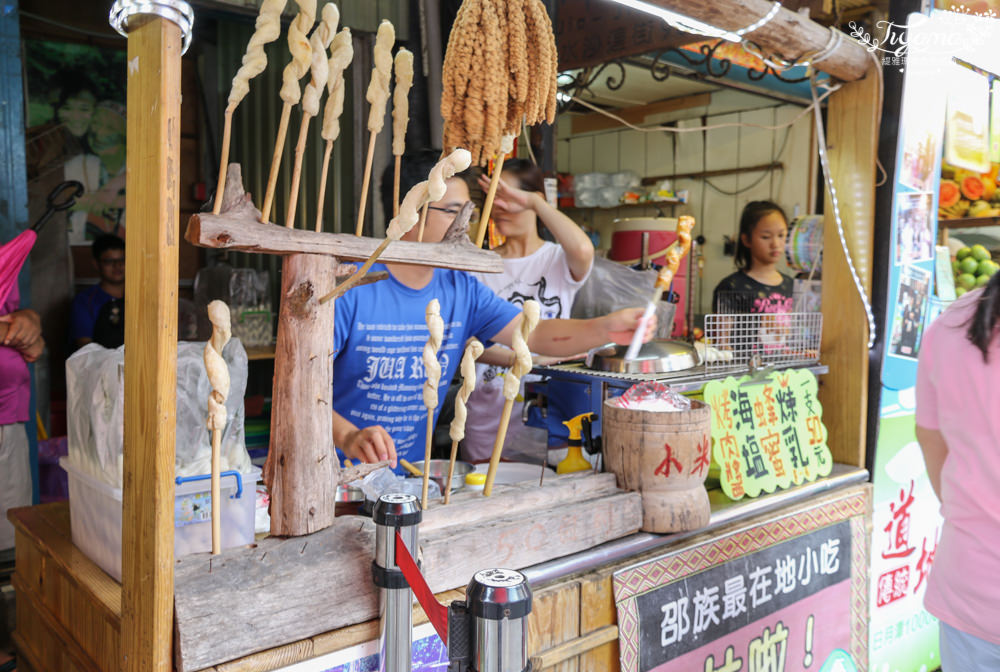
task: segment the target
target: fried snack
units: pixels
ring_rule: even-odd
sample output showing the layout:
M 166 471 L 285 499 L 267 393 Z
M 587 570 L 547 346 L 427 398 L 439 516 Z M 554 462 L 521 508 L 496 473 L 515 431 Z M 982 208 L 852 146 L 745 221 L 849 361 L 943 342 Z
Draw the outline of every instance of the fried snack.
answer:
M 339 135 L 340 128 L 339 119 L 343 111 L 343 107 L 345 92 L 344 72 L 353 59 L 353 48 L 351 30 L 345 27 L 333 38 L 330 48 L 330 56 L 328 62 L 328 75 L 327 84 L 328 98 L 324 111 L 322 131 L 322 137 L 328 141 L 334 141 Z
M 289 26 L 287 38 L 292 59 L 286 66 L 283 72 L 283 84 L 279 93 L 282 100 L 287 104 L 294 105 L 298 103 L 301 97 L 301 90 L 299 86 L 299 81 L 309 70 L 311 63 L 312 49 L 307 36 L 314 24 L 316 11 L 316 0 L 295 0 L 300 10 Z
M 416 225 L 420 217 L 420 210 L 425 202 L 429 202 L 428 195 L 429 181 L 422 181 L 410 189 L 401 202 L 398 215 L 391 220 L 387 227 L 386 236 L 387 240 L 398 240 Z
M 255 30 L 248 43 L 246 52 L 243 57 L 241 66 L 233 79 L 226 111 L 232 113 L 249 92 L 249 81 L 259 75 L 267 67 L 267 57 L 264 50 L 264 45 L 272 42 L 280 36 L 280 17 L 285 7 L 287 0 L 263 0 L 255 25 Z
M 215 300 L 208 305 L 207 312 L 213 327 L 212 337 L 206 344 L 204 352 L 204 360 L 208 377 L 212 388 L 208 401 L 207 429 L 221 431 L 225 428 L 227 417 L 225 402 L 229 394 L 230 380 L 228 368 L 222 356 L 222 350 L 231 337 L 230 309 L 223 301 Z
M 384 124 L 385 109 L 389 98 L 389 91 L 392 68 L 392 47 L 395 41 L 395 32 L 392 23 L 387 20 L 383 20 L 378 28 L 374 50 L 374 66 L 369 86 L 365 97 L 370 104 L 369 116 L 367 127 L 370 132 L 377 133 L 381 131 Z
M 519 390 L 521 378 L 532 369 L 532 359 L 530 350 L 527 344 L 527 339 L 537 326 L 540 316 L 540 307 L 537 301 L 529 300 L 524 303 L 522 310 L 522 320 L 518 330 L 513 333 L 512 345 L 515 355 L 515 361 L 513 366 L 504 377 L 503 394 L 506 399 L 511 401 L 515 400 Z
M 423 350 L 422 356 L 426 379 L 423 390 L 423 401 L 426 408 L 431 414 L 438 406 L 438 386 L 441 374 L 441 367 L 437 355 L 442 342 L 444 325 L 440 313 L 440 305 L 437 299 L 432 299 L 427 305 L 425 314 L 429 335 L 428 339 Z
M 467 149 L 457 148 L 437 163 L 430 172 L 428 178 L 429 187 L 428 192 L 428 202 L 438 201 L 444 198 L 447 187 L 446 181 L 457 173 L 466 170 L 471 164 L 471 154 Z
M 335 35 L 339 21 L 339 10 L 332 2 L 328 2 L 322 9 L 322 19 L 310 38 L 311 56 L 311 63 L 310 67 L 311 79 L 305 88 L 302 98 L 303 112 L 311 117 L 317 116 L 319 112 L 319 104 L 322 93 L 329 80 L 329 66 L 326 55 L 326 50 L 330 45 Z
M 392 152 L 394 156 L 401 156 L 405 150 L 405 136 L 409 118 L 408 94 L 412 85 L 414 73 L 413 66 L 413 53 L 404 48 L 398 51 L 394 63 L 394 68 L 396 80 L 395 88 L 393 92 L 393 129 Z
M 454 418 L 449 429 L 449 435 L 453 442 L 458 442 L 464 439 L 467 414 L 466 404 L 476 385 L 476 361 L 483 352 L 485 346 L 478 340 L 472 337 L 467 345 L 461 361 L 460 368 L 463 378 L 461 387 L 455 399 Z

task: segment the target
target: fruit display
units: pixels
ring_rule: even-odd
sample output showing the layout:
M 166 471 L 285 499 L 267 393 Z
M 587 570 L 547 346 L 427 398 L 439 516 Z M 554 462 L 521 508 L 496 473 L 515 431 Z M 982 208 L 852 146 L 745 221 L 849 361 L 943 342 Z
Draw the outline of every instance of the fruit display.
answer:
M 977 244 L 970 247 L 964 247 L 958 250 L 952 264 L 955 277 L 956 296 L 959 297 L 971 290 L 985 285 L 993 274 L 1000 270 L 1000 265 L 993 261 L 989 250 L 981 244 Z
M 942 164 L 942 172 L 939 189 L 938 209 L 939 219 L 952 219 L 1000 216 L 1000 192 L 997 181 L 1000 170 L 1000 164 L 993 163 L 989 172 L 980 174 L 946 164 Z

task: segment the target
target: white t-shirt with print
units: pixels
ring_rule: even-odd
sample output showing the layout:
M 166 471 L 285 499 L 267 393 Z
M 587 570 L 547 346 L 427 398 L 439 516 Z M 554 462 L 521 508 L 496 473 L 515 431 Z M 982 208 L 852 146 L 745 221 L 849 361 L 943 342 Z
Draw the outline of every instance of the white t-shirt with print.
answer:
M 560 245 L 547 241 L 536 251 L 525 257 L 503 259 L 504 273 L 477 273 L 473 274 L 504 300 L 521 306 L 528 298 L 538 301 L 540 309 L 540 319 L 568 318 L 577 292 L 589 276 L 590 270 L 579 280 L 573 279 L 565 252 Z M 502 390 L 505 368 L 477 363 L 477 378 L 476 387 L 467 404 L 468 412 L 462 458 L 469 461 L 480 461 L 490 458 L 504 403 Z M 504 450 L 519 448 L 522 444 L 544 442 L 547 435 L 545 430 L 526 427 L 521 420 L 522 398 L 520 394 L 512 412 Z M 525 376 L 528 381 L 538 377 Z

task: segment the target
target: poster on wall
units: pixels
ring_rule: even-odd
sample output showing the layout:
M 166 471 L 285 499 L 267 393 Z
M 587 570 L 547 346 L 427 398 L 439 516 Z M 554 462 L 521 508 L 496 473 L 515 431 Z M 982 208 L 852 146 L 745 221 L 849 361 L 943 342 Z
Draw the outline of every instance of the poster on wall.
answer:
M 917 266 L 906 266 L 899 270 L 899 286 L 896 292 L 896 302 L 893 308 L 893 318 L 890 336 L 889 355 L 917 360 L 931 291 L 931 271 Z
M 125 193 L 126 123 L 125 52 L 79 44 L 25 39 L 23 45 L 27 87 L 26 149 L 29 181 L 58 176 L 58 181 L 75 180 L 83 183 L 84 191 L 69 215 L 70 226 L 69 239 L 71 245 L 87 245 L 95 238 L 105 233 L 125 236 Z
M 325 654 L 309 660 L 276 669 L 274 672 L 377 672 L 379 668 L 378 641 L 368 641 L 336 652 Z M 412 672 L 441 672 L 448 669 L 449 662 L 447 649 L 431 624 L 427 623 L 413 627 L 411 654 Z
M 621 672 L 666 672 L 811 669 L 820 672 L 852 672 L 863 667 L 867 655 L 866 494 L 854 492 L 834 500 L 656 558 L 614 574 L 613 582 L 619 629 Z

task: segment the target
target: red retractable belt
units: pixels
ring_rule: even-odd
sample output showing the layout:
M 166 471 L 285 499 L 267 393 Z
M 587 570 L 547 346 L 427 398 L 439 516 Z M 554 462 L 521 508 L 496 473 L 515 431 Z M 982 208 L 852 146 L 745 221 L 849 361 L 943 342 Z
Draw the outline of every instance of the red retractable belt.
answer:
M 426 582 L 397 528 L 395 535 L 395 548 L 396 564 L 402 572 L 417 599 L 440 638 L 447 646 L 448 618 L 448 607 L 439 603 Z

